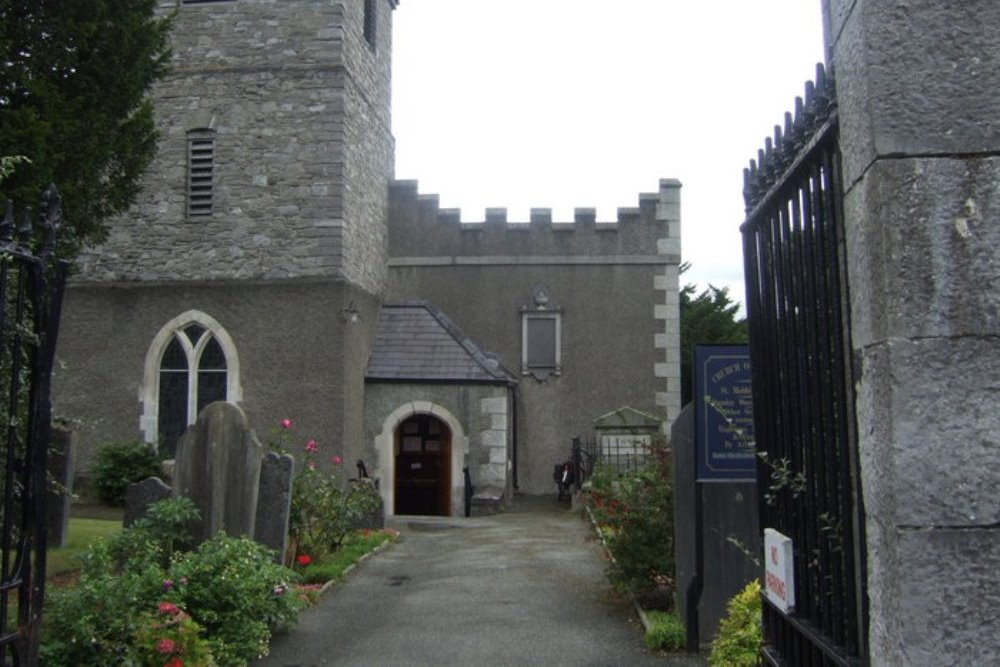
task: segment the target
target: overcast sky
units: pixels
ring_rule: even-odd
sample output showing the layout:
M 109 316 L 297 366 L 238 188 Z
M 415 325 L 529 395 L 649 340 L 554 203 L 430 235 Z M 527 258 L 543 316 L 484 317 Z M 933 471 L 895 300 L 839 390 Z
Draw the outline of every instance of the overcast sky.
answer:
M 729 287 L 740 301 L 744 300 L 739 226 L 743 218 L 742 171 L 814 74 L 823 52 L 820 0 L 403 0 L 394 15 L 394 73 L 393 128 L 397 143 L 396 178 L 419 180 L 421 193 L 440 195 L 442 207 L 462 208 L 463 221 L 482 221 L 485 207 L 508 207 L 508 220 L 527 221 L 529 207 L 552 207 L 554 220 L 572 221 L 574 207 L 597 207 L 599 220 L 615 220 L 617 207 L 637 207 L 639 192 L 656 192 L 660 177 L 682 180 L 682 254 L 693 266 L 681 281 Z

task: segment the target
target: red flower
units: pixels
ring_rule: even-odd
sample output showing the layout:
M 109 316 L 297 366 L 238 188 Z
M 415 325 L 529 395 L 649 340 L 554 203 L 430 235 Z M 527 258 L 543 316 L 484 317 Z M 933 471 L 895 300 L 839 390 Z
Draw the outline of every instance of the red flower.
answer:
M 310 556 L 306 554 L 302 554 L 296 557 L 296 562 L 299 564 L 305 566 L 311 563 L 312 560 Z
M 291 420 L 286 418 L 286 419 L 281 420 L 280 425 L 283 429 L 290 429 L 292 426 L 292 422 Z
M 168 662 L 164 664 L 164 667 L 183 667 L 183 663 L 180 658 L 175 656 L 176 657 L 171 658 Z
M 160 638 L 156 644 L 156 651 L 161 654 L 170 654 L 174 652 L 176 648 L 176 643 L 172 640 L 168 638 Z
M 158 606 L 158 611 L 162 614 L 175 615 L 179 613 L 180 609 L 175 605 L 169 602 L 161 602 Z
M 314 453 L 318 451 L 318 447 L 317 443 L 313 438 L 307 441 L 305 447 L 305 451 L 309 453 Z
M 338 455 L 334 455 L 331 459 L 331 463 L 336 466 L 337 466 L 341 465 L 343 461 L 341 457 Z

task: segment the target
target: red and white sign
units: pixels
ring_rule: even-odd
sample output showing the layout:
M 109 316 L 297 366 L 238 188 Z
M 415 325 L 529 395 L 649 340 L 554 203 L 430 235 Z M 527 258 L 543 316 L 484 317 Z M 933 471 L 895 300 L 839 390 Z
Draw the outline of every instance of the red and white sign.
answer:
M 764 533 L 765 565 L 765 593 L 768 599 L 784 613 L 789 613 L 794 610 L 795 600 L 793 561 L 793 544 L 791 539 L 771 528 L 765 528 Z

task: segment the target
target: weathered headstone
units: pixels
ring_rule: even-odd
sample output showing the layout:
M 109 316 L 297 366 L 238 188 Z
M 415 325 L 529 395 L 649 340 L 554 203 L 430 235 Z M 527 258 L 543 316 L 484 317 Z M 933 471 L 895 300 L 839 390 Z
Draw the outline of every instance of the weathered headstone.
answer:
M 192 500 L 201 513 L 201 520 L 194 530 L 195 540 L 203 540 L 223 531 L 232 536 L 253 536 L 255 531 L 259 478 L 263 448 L 249 428 L 245 414 L 239 407 L 225 402 L 217 402 L 204 407 L 196 421 L 177 442 L 174 489 L 177 494 Z
M 126 528 L 132 525 L 137 521 L 146 517 L 149 506 L 161 500 L 169 498 L 173 495 L 171 487 L 157 477 L 150 477 L 136 483 L 130 484 L 126 487 L 125 502 L 125 508 L 123 524 Z
M 54 425 L 51 431 L 51 440 L 48 451 L 47 466 L 50 477 L 59 487 L 55 488 L 50 484 L 47 489 L 47 510 L 46 514 L 48 537 L 47 542 L 49 547 L 60 547 L 64 545 L 68 527 L 72 491 L 73 465 L 72 453 L 73 447 L 73 433 Z
M 253 537 L 257 542 L 277 551 L 278 562 L 282 562 L 287 545 L 288 526 L 291 503 L 291 494 L 294 469 L 294 459 L 291 455 L 268 452 L 262 459 L 259 478 L 256 519 Z

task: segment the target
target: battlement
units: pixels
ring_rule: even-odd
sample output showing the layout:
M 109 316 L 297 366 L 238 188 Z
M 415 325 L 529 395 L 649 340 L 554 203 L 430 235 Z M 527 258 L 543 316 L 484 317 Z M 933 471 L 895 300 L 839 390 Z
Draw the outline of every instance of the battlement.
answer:
M 618 208 L 615 221 L 599 221 L 594 208 L 575 208 L 572 221 L 554 221 L 551 208 L 531 208 L 527 221 L 510 221 L 507 208 L 486 208 L 482 220 L 473 222 L 462 221 L 461 209 L 441 207 L 438 194 L 420 194 L 417 180 L 399 180 L 390 184 L 389 244 L 391 257 L 425 257 L 518 255 L 547 256 L 641 256 L 660 255 L 680 259 L 680 182 L 674 179 L 661 179 L 658 193 L 640 193 L 637 206 Z
M 667 195 L 680 189 L 681 183 L 675 179 L 661 179 L 659 193 L 639 193 L 637 207 L 618 207 L 615 221 L 597 221 L 596 209 L 588 207 L 575 208 L 572 221 L 553 220 L 551 208 L 531 208 L 528 221 L 513 221 L 508 219 L 508 209 L 504 207 L 490 207 L 485 209 L 483 219 L 479 221 L 462 221 L 462 211 L 458 208 L 441 208 L 438 194 L 420 194 L 417 180 L 397 180 L 390 185 L 393 196 L 416 201 L 420 207 L 428 212 L 429 216 L 442 223 L 451 224 L 464 231 L 482 231 L 484 225 L 505 225 L 508 231 L 527 231 L 533 226 L 550 226 L 553 231 L 572 231 L 594 229 L 600 231 L 616 231 L 624 225 L 640 221 L 644 218 L 657 219 L 657 207 L 662 202 L 678 201 L 676 196 Z M 668 221 L 665 216 L 660 222 Z

